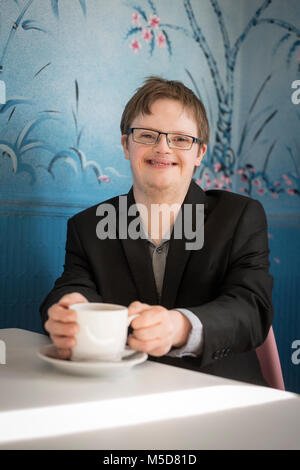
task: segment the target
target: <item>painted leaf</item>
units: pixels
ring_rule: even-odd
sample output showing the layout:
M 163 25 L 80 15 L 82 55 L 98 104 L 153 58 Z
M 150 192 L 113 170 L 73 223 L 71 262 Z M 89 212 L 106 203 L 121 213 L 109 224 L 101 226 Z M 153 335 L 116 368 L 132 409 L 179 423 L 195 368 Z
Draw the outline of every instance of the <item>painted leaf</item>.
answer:
M 2 151 L 3 154 L 5 152 L 10 158 L 12 162 L 13 170 L 16 174 L 18 163 L 16 154 L 14 151 L 8 144 L 0 142 L 0 148 Z

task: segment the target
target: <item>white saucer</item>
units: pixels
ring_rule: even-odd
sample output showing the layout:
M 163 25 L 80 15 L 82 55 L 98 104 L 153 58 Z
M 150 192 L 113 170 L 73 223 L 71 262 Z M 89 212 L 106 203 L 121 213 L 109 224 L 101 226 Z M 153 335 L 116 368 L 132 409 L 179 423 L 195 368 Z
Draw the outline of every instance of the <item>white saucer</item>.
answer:
M 112 361 L 108 362 L 104 361 L 72 361 L 59 358 L 56 347 L 52 344 L 42 347 L 37 354 L 39 358 L 51 364 L 58 369 L 71 374 L 90 376 L 101 375 L 116 375 L 125 372 L 132 367 L 147 360 L 148 356 L 146 353 L 136 351 L 126 346 L 121 361 Z

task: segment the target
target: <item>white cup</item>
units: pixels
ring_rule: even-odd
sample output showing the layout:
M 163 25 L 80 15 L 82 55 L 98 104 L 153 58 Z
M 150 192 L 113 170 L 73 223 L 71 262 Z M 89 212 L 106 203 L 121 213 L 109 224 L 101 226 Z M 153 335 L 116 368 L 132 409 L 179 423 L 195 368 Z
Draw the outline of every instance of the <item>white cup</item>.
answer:
M 133 319 L 140 315 L 138 314 L 132 315 L 128 318 L 128 308 L 120 305 L 104 303 L 78 303 L 69 306 L 69 309 L 76 311 L 77 317 L 77 322 L 79 325 L 79 332 L 76 336 L 76 344 L 72 349 L 71 360 L 76 361 L 119 361 L 124 351 L 126 344 L 128 326 Z

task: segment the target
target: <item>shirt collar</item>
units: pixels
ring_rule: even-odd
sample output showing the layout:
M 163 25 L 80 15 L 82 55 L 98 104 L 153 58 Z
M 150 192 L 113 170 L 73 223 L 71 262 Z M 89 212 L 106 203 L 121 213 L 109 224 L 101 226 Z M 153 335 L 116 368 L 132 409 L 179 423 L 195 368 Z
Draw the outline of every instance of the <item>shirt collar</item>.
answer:
M 141 231 L 143 235 L 143 239 L 144 238 L 155 247 L 157 248 L 160 247 L 166 243 L 168 243 L 170 239 L 171 235 L 170 230 L 167 231 L 164 235 L 162 239 L 158 245 L 154 243 L 154 242 L 150 236 L 149 238 L 149 236 L 141 218 L 140 219 L 141 227 Z

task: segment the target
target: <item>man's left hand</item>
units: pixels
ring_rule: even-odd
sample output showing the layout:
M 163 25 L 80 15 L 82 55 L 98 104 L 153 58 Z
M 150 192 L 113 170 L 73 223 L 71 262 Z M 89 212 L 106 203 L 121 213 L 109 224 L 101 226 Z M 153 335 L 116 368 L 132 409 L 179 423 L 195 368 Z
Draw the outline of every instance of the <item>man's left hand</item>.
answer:
M 162 356 L 168 353 L 172 347 L 181 347 L 186 343 L 192 326 L 189 320 L 180 312 L 176 310 L 169 310 L 159 305 L 152 306 L 148 304 L 135 301 L 130 304 L 128 308 L 128 315 L 139 314 L 140 316 L 135 318 L 131 323 L 133 331 L 128 337 L 127 343 L 132 349 L 145 352 L 153 356 Z

